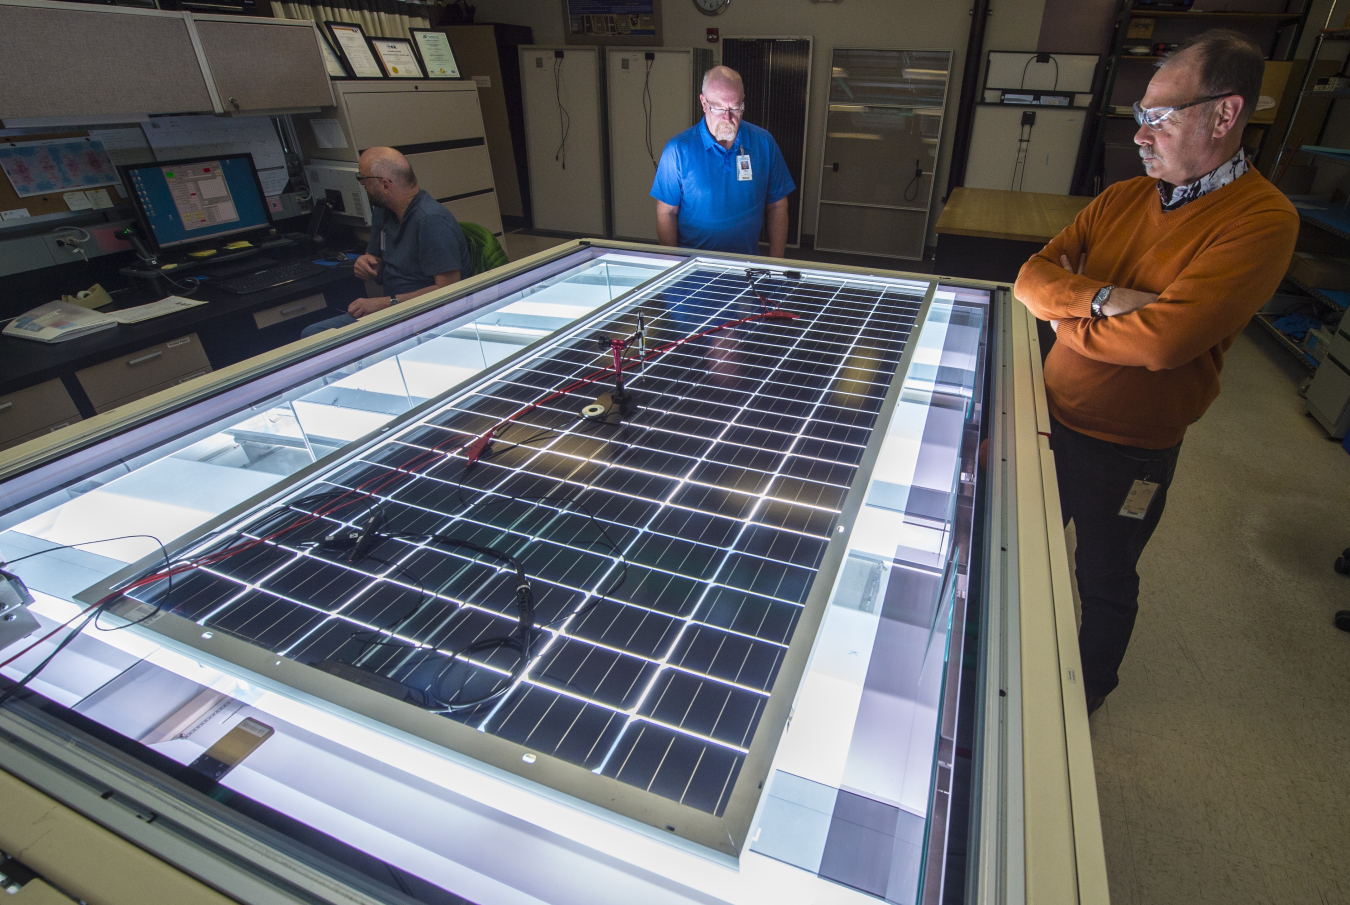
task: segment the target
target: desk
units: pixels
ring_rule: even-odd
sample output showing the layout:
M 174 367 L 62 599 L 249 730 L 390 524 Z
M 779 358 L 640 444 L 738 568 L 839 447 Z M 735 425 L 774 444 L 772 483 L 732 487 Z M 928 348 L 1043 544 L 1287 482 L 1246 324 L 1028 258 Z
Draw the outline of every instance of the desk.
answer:
M 96 406 L 74 375 L 82 369 L 195 333 L 212 369 L 218 369 L 296 339 L 302 326 L 332 314 L 321 310 L 272 326 L 260 327 L 252 315 L 296 298 L 324 294 L 330 307 L 337 309 L 364 292 L 359 282 L 353 279 L 351 263 L 334 265 L 328 272 L 286 285 L 246 295 L 232 294 L 205 282 L 194 297 L 208 301 L 206 305 L 135 324 L 121 325 L 81 338 L 51 345 L 0 336 L 0 397 L 51 380 L 60 379 L 83 417 L 93 416 Z M 165 294 L 147 289 L 117 295 L 118 308 L 154 301 Z M 269 251 L 267 257 L 280 263 L 288 259 L 318 257 L 312 249 L 299 247 Z
M 939 236 L 935 272 L 947 275 L 1010 282 L 1014 281 L 1022 264 L 1065 228 L 1092 199 L 1085 197 L 961 187 L 953 190 L 935 227 Z

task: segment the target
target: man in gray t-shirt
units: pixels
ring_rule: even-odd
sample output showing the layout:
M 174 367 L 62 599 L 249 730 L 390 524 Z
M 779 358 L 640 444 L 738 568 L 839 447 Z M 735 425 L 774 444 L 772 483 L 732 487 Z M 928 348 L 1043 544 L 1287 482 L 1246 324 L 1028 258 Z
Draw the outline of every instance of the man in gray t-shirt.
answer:
M 361 181 L 374 208 L 371 231 L 366 251 L 355 263 L 353 274 L 361 280 L 380 280 L 388 294 L 382 297 L 358 298 L 349 305 L 346 313 L 312 325 L 301 332 L 305 336 L 355 323 L 356 319 L 473 275 L 470 253 L 463 233 L 453 215 L 418 186 L 413 169 L 405 156 L 393 148 L 379 147 L 366 150 L 359 159 L 357 179 Z

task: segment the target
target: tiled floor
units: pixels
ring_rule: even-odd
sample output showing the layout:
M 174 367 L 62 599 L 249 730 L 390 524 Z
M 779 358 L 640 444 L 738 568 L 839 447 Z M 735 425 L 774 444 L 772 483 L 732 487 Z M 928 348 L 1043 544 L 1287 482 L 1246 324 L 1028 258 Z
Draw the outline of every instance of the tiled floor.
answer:
M 1090 721 L 1113 905 L 1162 905 L 1216 902 L 1228 905 L 1350 905 L 1350 637 L 1330 624 L 1335 610 L 1350 607 L 1350 578 L 1333 573 L 1331 563 L 1350 542 L 1350 457 L 1305 416 L 1295 390 L 1301 370 L 1253 326 L 1240 337 L 1226 359 L 1222 394 L 1204 418 L 1187 432 L 1164 517 L 1140 564 L 1142 583 L 1139 618 L 1117 690 Z

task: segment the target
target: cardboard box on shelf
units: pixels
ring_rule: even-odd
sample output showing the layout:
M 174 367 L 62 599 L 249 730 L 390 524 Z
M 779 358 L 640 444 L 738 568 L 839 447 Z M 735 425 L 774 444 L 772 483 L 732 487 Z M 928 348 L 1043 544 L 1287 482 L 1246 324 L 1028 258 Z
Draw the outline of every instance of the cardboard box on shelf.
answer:
M 1288 271 L 1289 275 L 1306 285 L 1315 288 L 1337 290 L 1350 290 L 1350 258 L 1341 258 L 1303 252 L 1295 252 Z

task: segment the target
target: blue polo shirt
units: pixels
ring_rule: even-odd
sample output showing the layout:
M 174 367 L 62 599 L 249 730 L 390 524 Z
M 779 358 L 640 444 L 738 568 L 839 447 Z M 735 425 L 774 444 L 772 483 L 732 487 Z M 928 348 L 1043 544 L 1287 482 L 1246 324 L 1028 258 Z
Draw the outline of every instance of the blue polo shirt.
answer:
M 722 147 L 710 133 L 703 119 L 672 139 L 665 145 L 650 194 L 657 200 L 678 208 L 679 246 L 756 255 L 766 206 L 785 198 L 796 188 L 774 138 L 764 129 L 743 121 L 730 151 Z M 740 154 L 749 154 L 753 180 L 739 181 L 735 162 Z
M 424 190 L 419 190 L 399 220 L 383 207 L 374 207 L 367 252 L 382 259 L 385 264 L 380 279 L 387 293 L 398 294 L 414 291 L 433 285 L 435 275 L 458 270 L 463 280 L 474 275 L 470 252 L 462 230 L 453 215 Z

